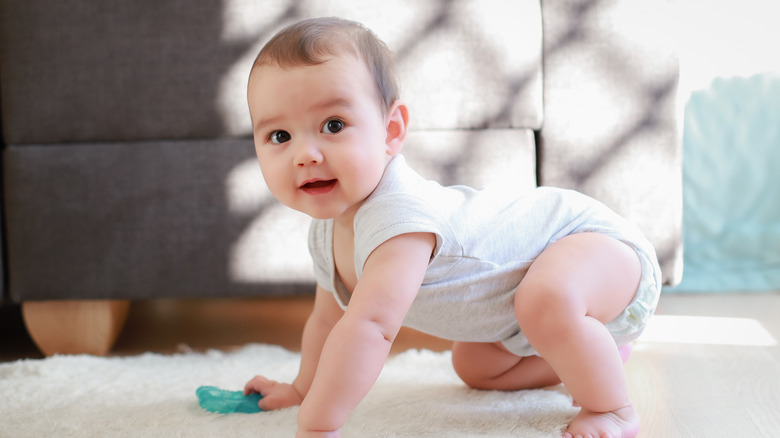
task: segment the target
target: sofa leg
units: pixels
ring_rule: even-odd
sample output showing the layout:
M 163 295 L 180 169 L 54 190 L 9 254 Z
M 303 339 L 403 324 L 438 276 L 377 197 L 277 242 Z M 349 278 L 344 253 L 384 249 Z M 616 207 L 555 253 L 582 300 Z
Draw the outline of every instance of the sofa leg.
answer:
M 98 300 L 84 301 L 76 300 L 74 301 L 30 301 L 22 303 L 22 311 L 27 330 L 41 352 L 47 356 L 58 354 L 87 354 L 104 356 L 109 352 L 120 333 L 125 322 L 129 307 L 129 300 Z

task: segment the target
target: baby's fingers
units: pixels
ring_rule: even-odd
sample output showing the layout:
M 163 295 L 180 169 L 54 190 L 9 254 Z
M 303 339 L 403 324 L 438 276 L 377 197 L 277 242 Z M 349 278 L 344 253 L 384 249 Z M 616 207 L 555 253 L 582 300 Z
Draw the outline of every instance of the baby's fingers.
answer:
M 264 396 L 258 404 L 261 410 L 271 410 L 280 409 L 301 404 L 303 397 L 292 385 L 271 380 L 262 376 L 256 376 L 245 385 L 244 394 L 258 393 Z
M 258 375 L 251 379 L 245 386 L 244 391 L 244 395 L 248 395 L 252 393 L 258 393 L 265 396 L 270 388 L 274 386 L 277 382 L 273 381 L 262 376 Z
M 281 409 L 297 405 L 295 402 L 282 394 L 275 393 L 264 397 L 258 402 L 258 407 L 263 411 L 269 411 Z

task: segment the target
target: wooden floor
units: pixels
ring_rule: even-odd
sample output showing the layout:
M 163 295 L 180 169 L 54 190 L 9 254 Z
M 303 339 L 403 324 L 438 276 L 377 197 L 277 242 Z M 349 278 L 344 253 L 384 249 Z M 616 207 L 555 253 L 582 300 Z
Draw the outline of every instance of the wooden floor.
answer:
M 724 295 L 663 295 L 654 323 L 635 345 L 633 354 L 627 366 L 631 395 L 643 419 L 642 437 L 775 437 L 780 426 L 780 292 Z M 273 299 L 159 300 L 133 303 L 126 326 L 113 351 L 117 355 L 130 355 L 150 351 L 164 353 L 212 348 L 229 349 L 251 342 L 278 344 L 292 350 L 299 350 L 302 327 L 313 304 L 309 297 Z M 17 308 L 0 308 L 0 361 L 42 357 L 25 333 Z M 393 348 L 395 353 L 411 348 L 425 348 L 441 351 L 450 347 L 448 342 L 404 329 Z

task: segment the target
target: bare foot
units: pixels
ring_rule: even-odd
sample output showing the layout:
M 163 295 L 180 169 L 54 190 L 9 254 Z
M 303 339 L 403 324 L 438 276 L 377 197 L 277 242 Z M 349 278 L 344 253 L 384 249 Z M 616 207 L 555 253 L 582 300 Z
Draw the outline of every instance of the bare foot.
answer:
M 562 435 L 563 438 L 633 438 L 638 434 L 640 423 L 639 417 L 633 406 L 628 406 L 611 412 L 599 413 L 582 409 L 569 425 L 567 430 Z

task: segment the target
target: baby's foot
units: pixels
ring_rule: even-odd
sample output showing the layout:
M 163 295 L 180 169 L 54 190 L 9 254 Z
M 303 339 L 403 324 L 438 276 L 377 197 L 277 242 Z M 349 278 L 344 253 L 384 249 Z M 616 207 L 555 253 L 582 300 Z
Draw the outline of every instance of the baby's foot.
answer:
M 633 438 L 638 434 L 640 423 L 639 417 L 633 406 L 629 406 L 610 412 L 601 413 L 593 412 L 583 409 L 580 412 L 572 421 L 569 425 L 567 430 L 562 434 L 562 438 L 580 438 L 584 437 L 603 438 Z

